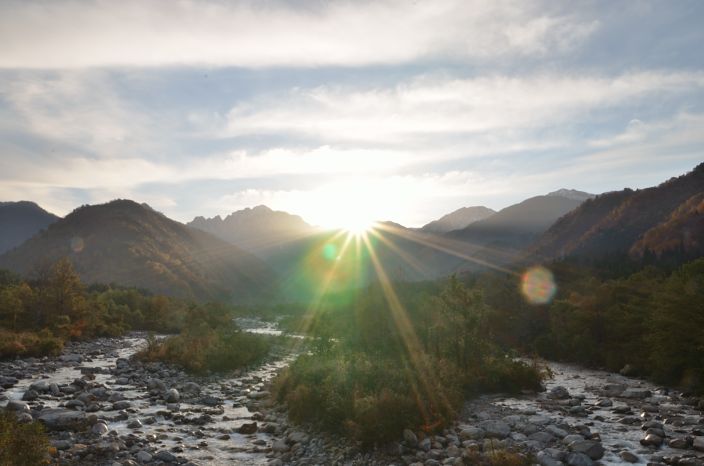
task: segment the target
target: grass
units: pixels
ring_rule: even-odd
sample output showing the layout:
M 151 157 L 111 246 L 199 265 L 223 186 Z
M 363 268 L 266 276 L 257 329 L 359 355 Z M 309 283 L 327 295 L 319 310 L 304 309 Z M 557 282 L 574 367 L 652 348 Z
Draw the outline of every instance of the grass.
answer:
M 54 336 L 47 330 L 36 332 L 16 332 L 0 329 L 0 359 L 9 359 L 21 357 L 31 357 L 56 356 L 60 354 L 63 348 L 63 340 Z
M 24 423 L 18 423 L 14 414 L 9 412 L 0 412 L 0 466 L 34 466 L 42 464 L 48 464 L 49 442 L 42 425 L 38 422 Z
M 146 361 L 161 361 L 177 365 L 192 373 L 201 374 L 209 372 L 223 372 L 245 367 L 263 360 L 269 353 L 276 338 L 270 336 L 253 334 L 237 330 L 213 331 L 195 333 L 187 332 L 158 341 L 152 337 L 148 341 L 147 347 L 136 356 L 140 359 Z

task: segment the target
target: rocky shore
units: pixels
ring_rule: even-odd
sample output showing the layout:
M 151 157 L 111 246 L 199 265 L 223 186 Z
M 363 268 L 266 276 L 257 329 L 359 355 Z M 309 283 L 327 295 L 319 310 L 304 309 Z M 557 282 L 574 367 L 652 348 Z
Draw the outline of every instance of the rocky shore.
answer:
M 468 402 L 458 422 L 440 435 L 426 435 L 408 430 L 399 434 L 399 442 L 368 452 L 352 441 L 289 424 L 284 409 L 271 403 L 267 386 L 274 376 L 296 356 L 281 351 L 259 366 L 225 376 L 195 377 L 161 363 L 142 363 L 131 357 L 145 340 L 141 334 L 127 337 L 69 344 L 58 359 L 29 359 L 0 363 L 0 406 L 15 412 L 21 422 L 42 422 L 50 433 L 54 464 L 95 464 L 99 465 L 224 464 L 380 464 L 445 465 L 473 464 L 507 449 L 543 466 L 590 466 L 595 464 L 704 465 L 704 422 L 702 400 L 628 377 L 559 364 L 550 364 L 555 377 L 547 382 L 547 392 L 516 397 L 486 396 Z

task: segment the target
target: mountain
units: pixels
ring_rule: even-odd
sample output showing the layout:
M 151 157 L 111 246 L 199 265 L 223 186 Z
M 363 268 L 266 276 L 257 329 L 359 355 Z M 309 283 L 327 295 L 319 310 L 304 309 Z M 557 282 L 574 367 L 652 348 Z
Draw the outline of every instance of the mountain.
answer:
M 583 201 L 557 195 L 546 195 L 533 197 L 505 208 L 490 217 L 472 224 L 465 228 L 449 232 L 447 236 L 479 246 L 489 245 L 496 248 L 505 248 L 509 250 L 521 249 L 545 231 L 559 218 L 579 206 Z
M 551 258 L 571 256 L 595 259 L 612 254 L 630 254 L 635 257 L 643 256 L 648 250 L 658 255 L 669 253 L 691 256 L 701 255 L 704 233 L 702 195 L 704 191 L 704 162 L 689 173 L 669 180 L 655 187 L 638 190 L 625 189 L 621 191 L 607 193 L 586 201 L 578 208 L 555 223 L 534 245 L 532 252 L 540 257 Z
M 259 259 L 208 233 L 187 227 L 146 206 L 127 200 L 116 200 L 106 204 L 80 207 L 63 219 L 54 223 L 19 247 L 0 256 L 0 266 L 24 274 L 29 274 L 48 263 L 66 256 L 71 260 L 82 279 L 87 283 L 108 283 L 145 288 L 154 292 L 187 298 L 202 299 L 224 298 L 240 302 L 250 301 L 276 287 L 272 271 Z
M 0 254 L 1 254 L 19 245 L 31 237 L 39 231 L 58 220 L 59 217 L 46 211 L 35 203 L 27 201 L 21 201 L 17 202 L 0 202 Z
M 561 197 L 570 199 L 582 202 L 588 199 L 592 199 L 596 195 L 585 192 L 572 189 L 567 189 L 563 188 L 549 193 L 548 192 L 547 196 Z
M 258 252 L 265 251 L 313 233 L 315 229 L 304 221 L 301 217 L 281 211 L 275 211 L 263 205 L 252 208 L 248 208 L 234 212 L 223 219 L 219 216 L 211 218 L 197 217 L 187 225 L 212 234 L 222 239 L 249 251 Z
M 496 213 L 495 211 L 483 206 L 474 206 L 472 207 L 464 207 L 445 215 L 440 218 L 425 225 L 420 230 L 432 233 L 443 233 L 464 228 L 477 221 L 482 220 Z

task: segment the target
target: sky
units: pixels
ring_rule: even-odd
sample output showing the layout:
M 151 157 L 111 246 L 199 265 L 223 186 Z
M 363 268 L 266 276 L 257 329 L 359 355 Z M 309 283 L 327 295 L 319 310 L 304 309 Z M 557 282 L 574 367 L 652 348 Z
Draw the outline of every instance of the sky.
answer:
M 704 160 L 704 1 L 480 1 L 466 0 L 290 1 L 95 0 L 10 1 L 0 1 L 0 200 L 31 200 L 61 216 L 78 206 L 128 198 L 147 203 L 178 221 L 220 215 L 261 204 L 300 215 L 314 225 L 341 226 L 345 221 L 390 220 L 416 227 L 462 206 L 481 205 L 499 209 L 532 196 L 567 187 L 597 193 L 620 189 L 648 187 L 686 172 Z

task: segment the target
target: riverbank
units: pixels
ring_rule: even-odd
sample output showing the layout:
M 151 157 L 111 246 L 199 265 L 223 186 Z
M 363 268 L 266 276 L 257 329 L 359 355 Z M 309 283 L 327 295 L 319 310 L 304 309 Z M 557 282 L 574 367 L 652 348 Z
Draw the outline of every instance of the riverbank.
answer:
M 468 402 L 457 422 L 440 435 L 424 437 L 421 432 L 399 432 L 399 441 L 367 452 L 353 442 L 290 423 L 282 407 L 270 404 L 268 385 L 278 372 L 292 361 L 295 355 L 283 350 L 271 355 L 263 364 L 224 376 L 195 377 L 164 363 L 142 363 L 130 357 L 144 344 L 144 334 L 132 334 L 123 338 L 108 338 L 68 344 L 59 358 L 28 359 L 0 362 L 0 405 L 19 412 L 21 420 L 38 419 L 47 426 L 56 464 L 134 465 L 139 464 L 247 464 L 413 464 L 417 465 L 472 464 L 480 460 L 476 453 L 484 451 L 486 458 L 499 451 L 510 450 L 544 466 L 641 463 L 639 464 L 704 465 L 704 420 L 699 399 L 621 375 L 559 364 L 549 364 L 555 378 L 547 381 L 547 392 L 517 396 L 484 396 Z

